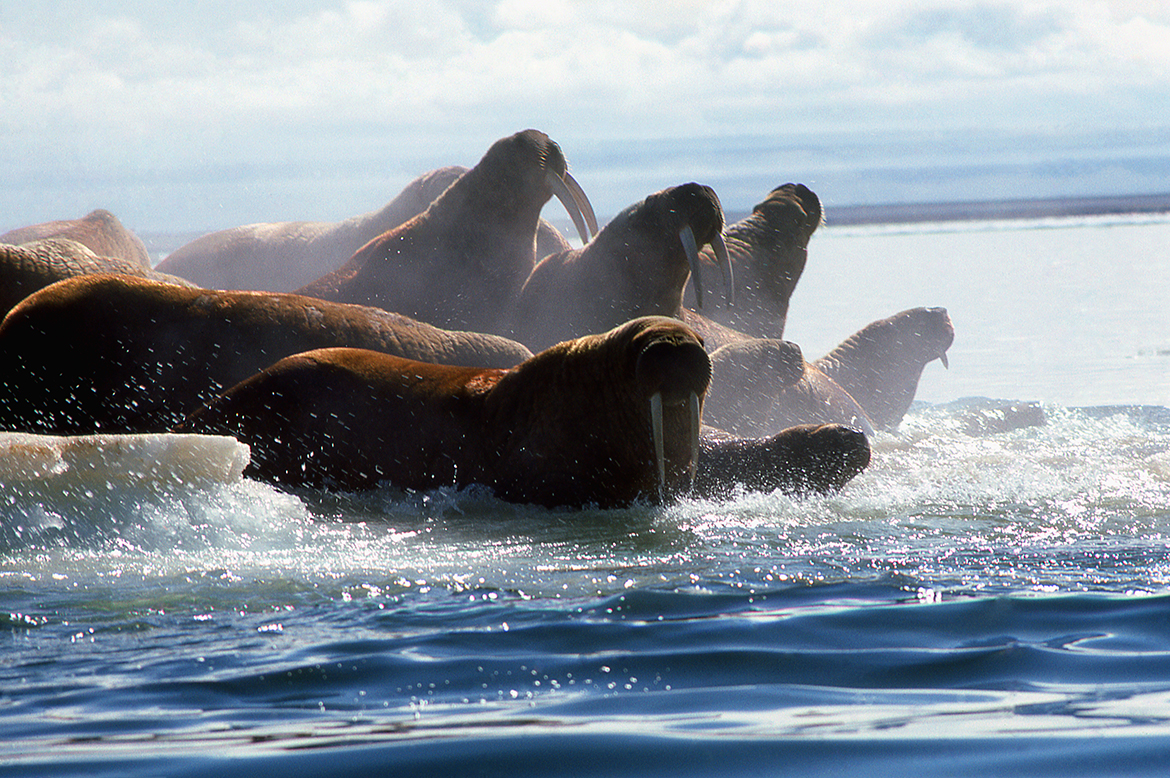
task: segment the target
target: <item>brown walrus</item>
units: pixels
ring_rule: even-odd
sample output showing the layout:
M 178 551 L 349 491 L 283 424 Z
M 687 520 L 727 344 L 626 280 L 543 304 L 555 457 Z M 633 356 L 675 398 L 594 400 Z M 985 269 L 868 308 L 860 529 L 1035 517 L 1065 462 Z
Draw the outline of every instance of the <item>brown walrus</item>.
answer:
M 534 243 L 541 208 L 555 194 L 576 222 L 583 241 L 587 242 L 596 225 L 591 206 L 566 169 L 565 159 L 558 145 L 537 130 L 527 130 L 497 141 L 474 168 L 454 182 L 421 214 L 364 245 L 343 267 L 298 290 L 301 294 L 335 301 L 377 306 L 441 326 L 485 332 L 503 332 L 512 305 L 536 261 Z
M 374 308 L 352 306 L 279 293 L 211 291 L 116 275 L 94 275 L 65 280 L 39 291 L 14 308 L 0 326 L 0 430 L 68 434 L 99 432 L 161 432 L 222 391 L 287 355 L 322 347 L 352 345 L 427 361 L 499 367 L 512 366 L 532 355 L 523 345 L 495 336 L 447 331 Z
M 707 316 L 717 322 L 754 337 L 781 338 L 784 332 L 790 299 L 806 264 L 808 241 L 823 221 L 823 208 L 817 196 L 803 184 L 788 183 L 774 189 L 763 201 L 755 206 L 751 215 L 727 226 L 724 235 L 727 250 L 734 272 L 736 306 L 707 311 Z M 699 254 L 705 268 L 701 277 L 710 292 L 713 274 L 707 270 L 718 260 L 709 250 Z M 693 278 L 689 285 L 688 300 L 698 291 Z
M 813 363 L 815 368 L 850 394 L 865 410 L 876 428 L 891 430 L 896 428 L 914 400 L 923 369 L 930 362 L 938 358 L 947 367 L 946 351 L 953 343 L 954 329 L 946 309 L 941 307 L 927 308 L 920 307 L 904 311 L 871 323 L 850 337 L 831 352 Z
M 291 292 L 341 267 L 364 244 L 421 213 L 449 186 L 468 170 L 465 166 L 448 166 L 424 173 L 412 181 L 392 200 L 380 209 L 337 222 L 303 221 L 249 224 L 207 234 L 177 249 L 160 262 L 157 269 L 189 280 L 205 288 Z M 569 244 L 551 224 L 541 218 L 537 233 L 537 257 L 569 248 Z
M 534 349 L 542 349 L 558 341 L 611 328 L 626 320 L 646 315 L 674 315 L 681 309 L 683 289 L 689 275 L 699 272 L 698 248 L 711 243 L 716 254 L 727 258 L 722 244 L 723 212 L 716 193 L 709 187 L 692 182 L 655 193 L 621 211 L 584 247 L 547 256 L 530 273 L 518 297 L 510 335 Z M 725 291 L 731 294 L 730 265 L 725 261 L 720 266 L 727 284 Z
M 953 341 L 953 327 L 945 308 L 916 308 L 873 322 L 845 340 L 829 354 L 813 362 L 805 362 L 796 345 L 772 339 L 740 339 L 712 351 L 713 377 L 705 406 L 708 423 L 741 436 L 768 435 L 795 424 L 836 422 L 853 425 L 870 435 L 876 429 L 895 430 L 914 399 L 924 366 L 936 358 L 947 364 L 946 351 Z M 696 326 L 696 331 L 704 338 L 706 333 Z
M 790 342 L 774 339 L 749 339 L 721 347 L 711 354 L 713 376 L 705 405 L 705 421 L 712 426 L 737 436 L 754 437 L 773 435 L 794 425 L 844 423 L 872 436 L 874 428 L 864 408 L 841 387 L 804 359 L 799 346 Z
M 778 491 L 797 496 L 834 493 L 867 467 L 870 461 L 871 450 L 865 433 L 851 426 L 840 424 L 807 424 L 790 427 L 770 436 L 761 438 L 738 438 L 719 431 L 705 429 L 700 444 L 699 462 L 693 487 L 694 495 L 715 499 L 727 499 L 738 489 L 767 492 Z
M 149 266 L 145 266 L 127 258 L 99 256 L 82 243 L 67 238 L 47 238 L 18 245 L 0 245 L 0 318 L 27 296 L 57 281 L 78 276 L 102 273 L 119 273 L 179 284 L 188 284 L 184 280 L 151 270 Z
M 623 506 L 640 499 L 659 499 L 686 491 L 695 472 L 702 400 L 710 377 L 710 363 L 700 341 L 685 325 L 666 317 L 645 317 L 603 333 L 563 342 L 508 370 L 444 366 L 418 362 L 358 349 L 323 349 L 289 357 L 225 392 L 181 424 L 180 431 L 231 435 L 251 446 L 252 460 L 246 474 L 278 484 L 365 488 L 384 482 L 406 489 L 424 490 L 442 486 L 484 485 L 504 500 L 552 506 Z
M 79 219 L 52 221 L 15 229 L 0 235 L 0 244 L 20 245 L 49 238 L 61 238 L 75 241 L 89 248 L 95 255 L 130 262 L 147 269 L 152 267 L 151 259 L 143 241 L 122 225 L 115 215 L 105 209 L 98 209 Z
M 404 489 L 424 490 L 444 486 L 486 485 L 501 499 L 545 505 L 619 507 L 638 500 L 660 500 L 687 495 L 724 499 L 737 488 L 803 494 L 838 490 L 869 463 L 869 445 L 863 433 L 840 425 L 796 427 L 764 439 L 744 440 L 705 427 L 699 439 L 702 396 L 709 374 L 708 358 L 697 338 L 686 326 L 666 317 L 644 317 L 602 334 L 564 342 L 507 371 L 437 366 L 355 349 L 323 349 L 289 357 L 224 393 L 177 427 L 182 431 L 231 435 L 251 446 L 252 460 L 245 474 L 287 486 L 366 488 L 385 482 Z

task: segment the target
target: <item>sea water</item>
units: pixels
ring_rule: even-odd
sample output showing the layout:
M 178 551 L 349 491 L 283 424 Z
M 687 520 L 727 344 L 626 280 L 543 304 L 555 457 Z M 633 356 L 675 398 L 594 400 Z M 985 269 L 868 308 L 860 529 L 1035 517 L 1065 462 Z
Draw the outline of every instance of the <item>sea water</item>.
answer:
M 814 238 L 787 332 L 814 358 L 871 320 L 917 305 L 945 305 L 956 323 L 949 368 L 927 366 L 918 403 L 895 433 L 877 433 L 872 465 L 836 496 L 797 500 L 779 494 L 739 493 L 729 500 L 610 511 L 553 511 L 505 504 L 479 492 L 286 493 L 227 473 L 211 480 L 134 483 L 121 478 L 46 491 L 26 483 L 0 495 L 0 775 L 371 775 L 427 773 L 442 775 L 864 775 L 911 771 L 916 775 L 1164 775 L 1170 752 L 1170 334 L 1165 309 L 1170 221 L 1145 218 L 823 229 Z M 998 432 L 979 422 L 1000 414 L 1005 399 L 1041 402 L 1047 423 Z

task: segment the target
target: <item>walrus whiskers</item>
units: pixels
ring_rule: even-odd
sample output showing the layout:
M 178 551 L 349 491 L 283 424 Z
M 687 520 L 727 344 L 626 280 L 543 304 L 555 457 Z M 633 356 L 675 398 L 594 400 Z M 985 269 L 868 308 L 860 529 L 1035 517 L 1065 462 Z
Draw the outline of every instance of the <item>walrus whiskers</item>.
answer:
M 571 217 L 583 243 L 588 243 L 592 236 L 597 231 L 596 222 L 592 207 L 582 189 L 572 177 L 566 172 L 563 178 L 550 169 L 546 175 L 547 182 L 551 189 L 554 196 L 559 200 Z M 567 181 L 572 181 L 571 187 Z

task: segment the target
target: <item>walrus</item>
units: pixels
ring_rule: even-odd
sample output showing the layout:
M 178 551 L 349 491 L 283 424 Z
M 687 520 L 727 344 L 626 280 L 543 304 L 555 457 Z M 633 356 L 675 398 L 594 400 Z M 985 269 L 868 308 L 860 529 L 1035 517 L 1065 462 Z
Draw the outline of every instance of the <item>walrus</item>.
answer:
M 712 379 L 705 404 L 705 422 L 732 435 L 747 437 L 768 436 L 797 425 L 837 423 L 850 426 L 868 435 L 873 435 L 874 426 L 864 408 L 838 384 L 805 360 L 799 345 L 787 341 L 761 338 L 741 341 L 723 346 L 711 353 Z
M 691 330 L 669 317 L 643 317 L 605 333 L 563 342 L 510 370 L 487 370 L 426 364 L 356 349 L 324 349 L 291 356 L 224 393 L 178 426 L 177 431 L 230 435 L 250 445 L 253 460 L 244 474 L 281 485 L 362 489 L 384 483 L 415 490 L 483 484 L 501 499 L 558 507 L 619 507 L 641 500 L 657 502 L 689 495 L 723 500 L 737 489 L 798 494 L 835 492 L 868 465 L 870 450 L 864 433 L 841 425 L 804 425 L 769 437 L 745 440 L 699 424 L 709 367 L 705 352 Z
M 547 256 L 536 265 L 520 290 L 509 335 L 537 351 L 565 339 L 608 329 L 626 320 L 646 315 L 674 315 L 681 309 L 683 289 L 689 276 L 699 272 L 698 247 L 711 244 L 716 255 L 724 258 L 719 268 L 724 272 L 726 293 L 731 296 L 733 287 L 722 236 L 723 212 L 717 194 L 708 186 L 690 183 L 658 191 L 621 211 L 583 247 Z
M 595 505 L 604 508 L 665 499 L 688 490 L 696 468 L 702 400 L 710 378 L 710 362 L 700 341 L 684 324 L 666 317 L 642 317 L 608 331 L 560 343 L 509 370 L 434 365 L 359 349 L 322 349 L 288 357 L 221 394 L 178 426 L 175 431 L 230 435 L 251 446 L 252 460 L 245 474 L 282 485 L 359 489 L 385 482 L 411 491 L 482 484 L 501 499 L 550 507 Z
M 855 427 L 836 423 L 792 426 L 770 436 L 757 438 L 739 438 L 722 431 L 705 428 L 700 441 L 699 461 L 693 486 L 693 495 L 712 499 L 727 499 L 737 490 L 768 492 L 778 491 L 795 496 L 836 493 L 869 465 L 871 450 L 866 434 Z
M 250 224 L 206 234 L 172 252 L 158 264 L 157 269 L 189 280 L 202 287 L 215 289 L 291 292 L 341 267 L 364 244 L 421 213 L 451 184 L 468 171 L 466 167 L 453 165 L 431 170 L 416 177 L 394 198 L 382 208 L 337 222 L 301 221 Z M 542 218 L 538 223 L 536 257 L 571 247 L 558 230 Z
M 920 307 L 907 310 L 871 323 L 850 337 L 828 354 L 813 362 L 815 368 L 842 388 L 863 407 L 876 428 L 895 430 L 913 402 L 924 366 L 937 358 L 949 368 L 946 352 L 954 341 L 954 328 L 946 309 L 939 307 Z
M 946 351 L 953 341 L 953 327 L 945 308 L 916 308 L 873 322 L 845 340 L 830 353 L 810 363 L 802 357 L 798 346 L 781 340 L 744 338 L 732 341 L 711 352 L 714 373 L 706 404 L 706 416 L 710 424 L 742 436 L 767 435 L 796 424 L 837 422 L 852 425 L 871 435 L 876 430 L 895 430 L 914 399 L 924 366 L 937 358 L 947 367 Z M 693 327 L 702 338 L 708 335 L 702 328 Z
M 281 293 L 210 291 L 118 275 L 92 275 L 62 281 L 38 291 L 14 308 L 0 325 L 0 430 L 80 435 L 95 432 L 163 432 L 220 392 L 288 355 L 320 347 L 352 345 L 426 361 L 507 368 L 532 356 L 522 345 L 496 336 L 442 330 L 377 308 L 346 305 Z
M 555 194 L 566 207 L 585 243 L 596 230 L 596 220 L 586 197 L 566 169 L 566 161 L 558 145 L 538 130 L 527 130 L 495 142 L 476 166 L 454 182 L 421 214 L 363 245 L 343 267 L 299 289 L 297 293 L 334 301 L 376 306 L 444 327 L 502 334 L 512 305 L 535 263 L 535 235 L 541 207 Z
M 151 269 L 152 263 L 145 245 L 139 237 L 123 226 L 116 216 L 107 210 L 96 209 L 80 219 L 52 221 L 11 230 L 0 236 L 0 244 L 20 245 L 49 238 L 61 238 L 75 241 L 89 248 L 95 255 L 133 263 L 143 268 Z
M 78 276 L 102 273 L 119 273 L 189 286 L 187 281 L 155 271 L 133 260 L 120 257 L 97 256 L 88 246 L 71 239 L 57 237 L 35 240 L 18 246 L 0 244 L 0 318 L 27 296 L 57 281 Z
M 772 190 L 764 200 L 755 206 L 749 216 L 727 226 L 724 235 L 727 250 L 734 273 L 736 306 L 707 311 L 706 315 L 717 322 L 752 337 L 779 338 L 783 337 L 790 300 L 807 261 L 807 246 L 812 235 L 823 222 L 823 209 L 819 198 L 803 184 L 786 183 Z M 707 269 L 721 260 L 708 249 L 699 253 L 705 271 L 699 278 L 709 286 L 713 275 Z M 702 290 L 693 277 L 688 285 L 688 303 Z

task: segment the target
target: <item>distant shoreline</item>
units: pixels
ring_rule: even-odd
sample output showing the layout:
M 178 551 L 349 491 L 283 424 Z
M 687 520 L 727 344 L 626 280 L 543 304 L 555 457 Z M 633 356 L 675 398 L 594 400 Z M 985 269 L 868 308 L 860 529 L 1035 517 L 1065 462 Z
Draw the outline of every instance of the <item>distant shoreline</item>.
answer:
M 899 204 L 826 206 L 825 223 L 829 226 L 987 220 L 1029 219 L 1059 217 L 1170 212 L 1170 193 L 1160 194 L 1073 198 L 1057 198 L 1018 200 Z
M 1123 214 L 1158 213 L 1170 212 L 1170 193 L 1161 194 L 1015 200 L 889 204 L 875 205 L 826 205 L 825 226 L 849 226 L 884 224 L 1025 219 Z M 175 232 L 144 232 L 139 233 L 155 261 L 176 248 L 206 233 L 193 231 Z M 552 223 L 568 235 L 573 228 L 567 219 L 559 220 L 555 216 Z M 729 211 L 726 215 L 727 224 L 745 218 L 748 213 Z

